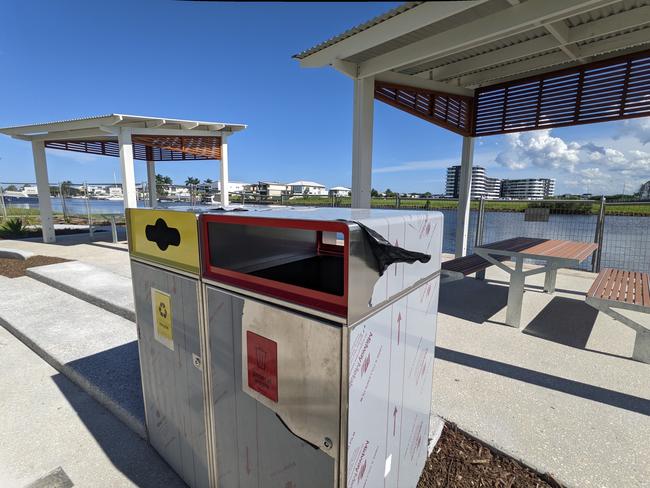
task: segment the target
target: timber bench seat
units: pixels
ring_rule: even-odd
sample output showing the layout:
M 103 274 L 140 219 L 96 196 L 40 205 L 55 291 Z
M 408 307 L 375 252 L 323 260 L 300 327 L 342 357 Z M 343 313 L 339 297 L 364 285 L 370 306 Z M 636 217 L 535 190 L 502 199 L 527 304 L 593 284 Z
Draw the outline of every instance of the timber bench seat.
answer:
M 451 278 L 450 281 L 464 277 L 477 272 L 476 278 L 480 279 L 484 279 L 484 271 L 489 267 L 495 264 L 482 257 L 477 254 L 473 254 L 453 259 L 442 263 L 441 267 L 443 274 Z M 496 242 L 490 244 L 490 248 L 499 251 L 504 251 L 517 252 L 530 246 L 546 241 L 542 239 L 534 239 L 517 237 Z M 508 255 L 495 255 L 491 257 L 496 261 L 502 262 L 512 258 Z
M 607 268 L 601 271 L 586 295 L 586 303 L 636 331 L 636 338 L 632 358 L 641 362 L 650 363 L 650 319 L 645 322 L 646 326 L 614 309 L 650 314 L 650 276 L 646 273 Z
M 481 257 L 475 254 L 465 256 L 447 261 L 442 263 L 441 267 L 443 274 L 456 279 L 460 279 L 473 273 L 477 273 L 477 278 L 481 280 L 484 276 L 484 271 L 493 264 Z M 504 261 L 509 257 L 504 256 L 499 260 Z

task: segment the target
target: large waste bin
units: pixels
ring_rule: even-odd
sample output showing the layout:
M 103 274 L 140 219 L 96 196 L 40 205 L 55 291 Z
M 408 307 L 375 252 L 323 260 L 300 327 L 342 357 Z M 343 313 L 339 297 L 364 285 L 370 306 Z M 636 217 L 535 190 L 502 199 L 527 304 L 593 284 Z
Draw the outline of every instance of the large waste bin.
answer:
M 150 443 L 183 479 L 193 488 L 209 487 L 209 463 L 206 421 L 206 378 L 203 372 L 202 359 L 205 355 L 205 345 L 199 267 L 199 250 L 197 213 L 181 210 L 127 209 L 128 236 L 134 293 L 147 432 Z
M 201 214 L 200 219 L 208 355 L 205 366 L 208 374 L 212 450 L 217 487 L 415 487 L 426 460 L 430 413 L 443 219 L 441 213 L 334 209 L 296 209 L 259 214 Z

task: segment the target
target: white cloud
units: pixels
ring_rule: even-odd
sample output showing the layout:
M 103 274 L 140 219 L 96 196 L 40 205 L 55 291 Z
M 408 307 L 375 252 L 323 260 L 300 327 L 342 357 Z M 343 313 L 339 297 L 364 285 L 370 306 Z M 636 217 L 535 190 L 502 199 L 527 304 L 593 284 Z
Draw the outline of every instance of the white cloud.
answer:
M 641 118 L 637 119 L 624 121 L 620 128 L 618 133 L 615 138 L 630 137 L 636 139 L 644 145 L 650 143 L 650 118 Z
M 561 186 L 597 193 L 606 193 L 619 192 L 625 183 L 630 188 L 650 178 L 650 154 L 638 148 L 638 142 L 634 145 L 627 144 L 624 150 L 612 146 L 617 139 L 605 140 L 602 145 L 591 142 L 568 141 L 552 134 L 551 129 L 511 134 L 506 136 L 506 146 L 496 157 L 497 163 L 511 170 L 539 170 L 537 176 L 553 177 L 557 179 L 560 192 L 564 191 Z M 627 135 L 632 135 L 645 145 L 643 135 L 647 133 L 647 142 L 650 142 L 650 122 L 646 122 L 647 126 L 640 123 L 631 124 L 625 129 Z

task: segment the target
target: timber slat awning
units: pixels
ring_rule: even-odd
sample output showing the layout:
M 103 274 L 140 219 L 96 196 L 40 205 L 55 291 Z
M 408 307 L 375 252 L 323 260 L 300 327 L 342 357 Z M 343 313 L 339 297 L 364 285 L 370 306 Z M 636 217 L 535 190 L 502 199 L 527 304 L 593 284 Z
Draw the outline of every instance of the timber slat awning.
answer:
M 471 114 L 472 98 L 458 95 L 454 95 L 389 83 L 383 82 L 375 82 L 375 98 L 418 117 L 463 135 L 469 132 L 471 125 Z
M 145 161 L 168 161 L 221 159 L 221 137 L 187 136 L 148 136 L 134 135 L 132 138 L 134 159 Z M 117 141 L 109 140 L 56 140 L 54 141 L 45 141 L 45 147 L 55 149 L 109 156 L 119 157 L 119 146 Z
M 479 136 L 617 120 L 650 115 L 650 52 L 634 54 L 549 73 L 538 76 L 478 89 L 475 98 L 476 109 L 472 135 Z
M 474 98 L 442 93 L 414 87 L 396 85 L 380 81 L 375 82 L 375 98 L 397 108 L 465 136 L 482 136 L 541 129 L 650 116 L 650 50 L 551 72 L 536 76 L 498 84 L 477 89 Z

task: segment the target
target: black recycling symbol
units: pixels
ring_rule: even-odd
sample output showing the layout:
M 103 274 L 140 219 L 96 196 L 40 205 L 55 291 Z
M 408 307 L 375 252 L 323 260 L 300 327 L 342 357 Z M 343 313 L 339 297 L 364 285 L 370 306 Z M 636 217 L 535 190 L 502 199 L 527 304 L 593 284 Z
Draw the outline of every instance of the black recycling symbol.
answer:
M 158 307 L 159 313 L 159 315 L 163 318 L 167 318 L 168 313 L 165 304 L 161 302 Z
M 165 221 L 161 218 L 157 218 L 155 225 L 147 225 L 145 228 L 145 234 L 148 241 L 155 242 L 160 250 L 165 251 L 170 246 L 180 246 L 181 238 L 178 229 L 169 227 Z

